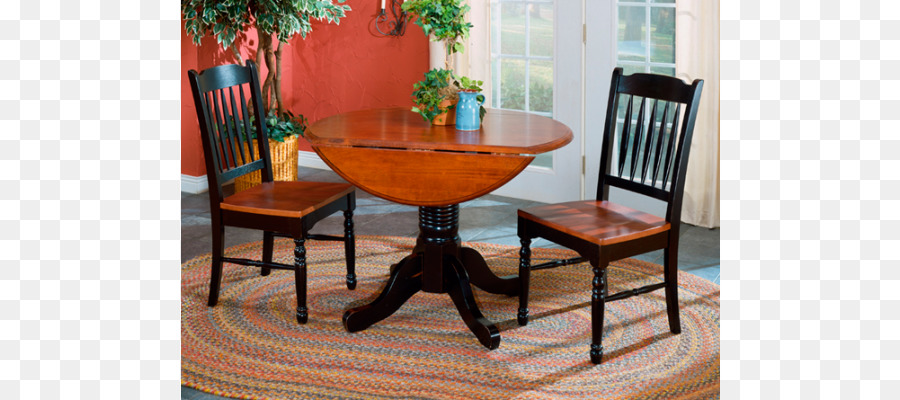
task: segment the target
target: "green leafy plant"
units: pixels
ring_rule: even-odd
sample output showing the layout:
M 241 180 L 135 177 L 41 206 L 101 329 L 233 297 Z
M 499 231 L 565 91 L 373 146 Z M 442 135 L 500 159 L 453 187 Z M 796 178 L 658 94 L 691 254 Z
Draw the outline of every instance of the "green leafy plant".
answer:
M 442 100 L 449 100 L 453 105 L 458 97 L 457 92 L 461 90 L 481 92 L 482 81 L 474 80 L 467 77 L 455 77 L 452 71 L 451 58 L 454 53 L 463 52 L 465 47 L 461 41 L 468 38 L 470 29 L 474 26 L 464 19 L 471 8 L 460 0 L 410 0 L 403 3 L 402 9 L 413 15 L 415 23 L 421 27 L 426 35 L 431 35 L 433 41 L 443 42 L 446 50 L 443 69 L 434 69 L 425 74 L 425 79 L 415 84 L 412 96 L 416 105 L 411 109 L 429 121 L 446 111 L 438 106 Z M 486 110 L 481 106 L 480 112 L 482 119 Z
M 269 112 L 265 119 L 268 138 L 279 142 L 283 142 L 288 138 L 295 135 L 304 136 L 309 121 L 302 115 L 296 116 L 287 110 L 282 116 L 274 112 Z M 257 133 L 255 125 L 255 116 L 251 115 L 249 120 L 250 134 L 253 139 L 257 139 Z M 243 135 L 244 129 L 244 125 L 238 122 L 239 133 Z
M 460 90 L 464 91 L 477 92 L 481 92 L 482 90 L 483 81 L 471 79 L 465 76 L 461 76 L 455 78 L 454 83 Z
M 462 4 L 462 0 L 409 0 L 402 3 L 402 10 L 415 16 L 415 23 L 421 27 L 426 35 L 433 35 L 433 41 L 443 41 L 446 47 L 445 62 L 445 69 L 450 70 L 450 58 L 452 54 L 464 51 L 464 44 L 459 40 L 468 38 L 470 28 L 474 26 L 465 20 L 465 15 L 471 9 L 468 5 Z
M 452 72 L 444 69 L 433 69 L 425 73 L 425 79 L 414 84 L 414 91 L 412 95 L 414 99 L 415 106 L 412 107 L 412 111 L 420 114 L 425 120 L 430 122 L 435 117 L 451 109 L 453 105 L 444 108 L 440 107 L 440 103 L 446 99 L 452 100 L 455 95 L 455 86 L 451 85 Z
M 284 106 L 281 83 L 281 63 L 283 45 L 298 34 L 304 39 L 313 29 L 311 20 L 315 20 L 338 24 L 350 9 L 350 5 L 342 5 L 347 0 L 181 0 L 181 10 L 185 30 L 195 44 L 200 44 L 203 37 L 214 36 L 225 51 L 230 50 L 240 65 L 245 64 L 240 51 L 242 42 L 248 30 L 255 27 L 259 38 L 256 49 L 251 49 L 250 56 L 260 67 L 260 75 L 265 65 L 267 72 L 266 76 L 261 78 L 263 84 L 261 89 L 267 114 L 275 113 L 279 121 L 288 122 L 296 119 Z
M 275 113 L 270 112 L 266 119 L 266 123 L 269 139 L 280 142 L 284 142 L 286 138 L 296 135 L 303 136 L 307 128 L 308 120 L 302 115 L 294 116 L 290 111 L 286 111 L 284 115 L 280 116 Z

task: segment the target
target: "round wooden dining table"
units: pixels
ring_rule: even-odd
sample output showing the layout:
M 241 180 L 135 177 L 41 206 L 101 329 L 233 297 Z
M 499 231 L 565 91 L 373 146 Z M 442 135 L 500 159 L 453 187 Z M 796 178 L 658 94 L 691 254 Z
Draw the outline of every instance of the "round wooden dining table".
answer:
M 399 107 L 353 111 L 324 118 L 310 125 L 305 134 L 316 153 L 337 173 L 349 182 L 370 194 L 395 202 L 419 207 L 419 234 L 413 252 L 391 267 L 388 282 L 373 302 L 346 311 L 343 317 L 344 328 L 351 332 L 361 331 L 392 314 L 418 291 L 449 294 L 464 322 L 486 348 L 496 349 L 500 342 L 500 333 L 496 326 L 482 315 L 473 295 L 472 285 L 491 293 L 517 295 L 519 289 L 518 276 L 499 277 L 492 272 L 482 256 L 475 250 L 462 246 L 458 235 L 460 203 L 489 193 L 516 177 L 538 154 L 561 148 L 573 139 L 572 131 L 562 123 L 549 118 L 525 112 L 491 109 L 485 115 L 479 131 L 459 131 L 453 125 L 443 126 L 431 125 L 408 108 Z

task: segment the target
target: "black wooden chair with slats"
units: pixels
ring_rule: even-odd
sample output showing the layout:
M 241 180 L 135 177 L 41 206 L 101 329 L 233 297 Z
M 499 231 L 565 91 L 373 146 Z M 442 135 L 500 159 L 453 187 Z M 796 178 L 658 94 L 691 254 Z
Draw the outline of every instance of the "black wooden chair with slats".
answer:
M 306 299 L 306 259 L 305 240 L 310 239 L 340 241 L 344 243 L 347 269 L 346 284 L 351 291 L 356 286 L 355 263 L 355 243 L 352 218 L 356 200 L 354 187 L 344 183 L 274 181 L 266 127 L 264 121 L 264 111 L 257 67 L 251 60 L 245 65 L 223 65 L 207 69 L 199 73 L 192 69 L 188 74 L 200 127 L 208 180 L 213 242 L 211 281 L 208 304 L 213 307 L 217 302 L 221 285 L 223 262 L 261 267 L 261 275 L 269 275 L 271 269 L 293 270 L 295 274 L 297 305 L 296 317 L 299 323 L 305 323 L 308 318 Z M 225 225 L 264 231 L 262 261 L 224 257 L 224 229 Z M 341 210 L 344 216 L 344 236 L 313 235 L 308 232 L 316 223 Z M 262 184 L 226 197 L 222 185 L 232 179 L 255 171 L 261 171 Z M 295 245 L 293 265 L 273 262 L 274 237 L 291 237 Z M 258 133 L 254 140 L 251 135 L 252 131 Z M 258 151 L 258 156 L 254 155 L 254 146 Z
M 674 77 L 639 73 L 623 77 L 621 67 L 613 71 L 602 145 L 597 200 L 582 201 L 545 205 L 518 211 L 518 233 L 522 246 L 520 250 L 520 303 L 517 319 L 520 326 L 528 323 L 528 295 L 531 271 L 590 261 L 593 273 L 591 305 L 592 331 L 590 358 L 593 363 L 600 363 L 602 356 L 602 338 L 605 303 L 665 288 L 666 305 L 670 330 L 677 335 L 681 330 L 677 294 L 677 259 L 683 190 L 694 124 L 703 84 L 701 79 L 689 85 Z M 664 282 L 608 295 L 606 270 L 610 262 L 664 248 Z M 667 202 L 665 219 L 607 201 L 610 185 Z M 530 241 L 539 237 L 577 251 L 580 257 L 531 265 Z

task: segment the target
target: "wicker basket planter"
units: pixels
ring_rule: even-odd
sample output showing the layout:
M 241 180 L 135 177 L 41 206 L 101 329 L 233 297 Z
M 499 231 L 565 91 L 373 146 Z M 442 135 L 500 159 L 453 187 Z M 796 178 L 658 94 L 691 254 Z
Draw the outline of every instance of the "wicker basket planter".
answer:
M 274 181 L 296 181 L 298 173 L 298 135 L 287 137 L 284 142 L 279 142 L 269 139 L 269 148 L 271 155 Z M 235 178 L 234 185 L 235 193 L 248 189 L 261 183 L 261 171 L 256 171 L 251 173 Z M 255 159 L 259 158 L 258 148 L 254 147 Z M 246 144 L 243 151 L 248 151 Z

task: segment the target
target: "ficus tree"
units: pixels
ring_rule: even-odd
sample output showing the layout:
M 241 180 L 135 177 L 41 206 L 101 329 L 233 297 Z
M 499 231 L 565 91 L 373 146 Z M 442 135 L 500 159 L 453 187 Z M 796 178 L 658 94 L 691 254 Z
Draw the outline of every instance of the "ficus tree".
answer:
M 338 24 L 350 9 L 350 5 L 344 5 L 345 0 L 183 0 L 181 9 L 186 31 L 195 44 L 200 44 L 202 38 L 214 35 L 224 50 L 231 51 L 241 65 L 246 64 L 239 50 L 248 29 L 255 28 L 259 38 L 256 49 L 251 49 L 249 58 L 267 69 L 266 75 L 260 77 L 263 82 L 262 93 L 266 110 L 271 114 L 275 112 L 278 117 L 283 118 L 291 114 L 284 107 L 281 83 L 281 63 L 283 46 L 298 33 L 304 40 L 313 28 L 310 20 L 315 20 Z

